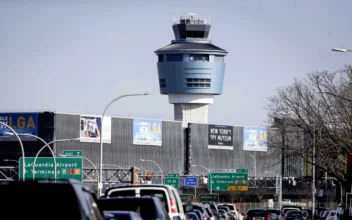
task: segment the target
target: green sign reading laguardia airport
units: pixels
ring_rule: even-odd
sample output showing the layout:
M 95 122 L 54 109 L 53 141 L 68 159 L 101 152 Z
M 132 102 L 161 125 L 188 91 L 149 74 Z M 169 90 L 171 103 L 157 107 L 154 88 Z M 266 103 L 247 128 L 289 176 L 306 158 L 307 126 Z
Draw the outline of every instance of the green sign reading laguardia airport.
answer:
M 72 157 L 73 158 L 68 158 L 56 157 L 56 172 L 57 180 L 75 179 L 82 182 L 82 172 L 83 174 L 82 165 L 82 158 Z M 34 178 L 38 180 L 54 180 L 55 175 L 54 174 L 54 159 L 51 157 L 38 157 L 35 164 L 35 171 Z M 34 157 L 25 157 L 25 180 L 33 180 L 33 171 Z M 19 176 L 20 180 L 23 180 L 23 175 L 22 177 L 23 169 L 23 158 L 20 158 L 19 163 Z
M 211 187 L 213 191 L 226 191 L 231 190 L 240 191 L 244 191 L 248 190 L 248 173 L 210 173 L 208 177 L 208 188 L 210 191 L 210 186 L 209 182 L 211 181 L 212 187 Z

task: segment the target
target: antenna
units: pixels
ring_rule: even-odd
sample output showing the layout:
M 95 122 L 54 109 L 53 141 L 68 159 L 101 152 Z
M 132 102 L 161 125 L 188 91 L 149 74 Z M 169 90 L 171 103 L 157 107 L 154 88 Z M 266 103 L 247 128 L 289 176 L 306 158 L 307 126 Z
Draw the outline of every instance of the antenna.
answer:
M 208 21 L 210 25 L 210 13 L 209 15 L 209 21 Z

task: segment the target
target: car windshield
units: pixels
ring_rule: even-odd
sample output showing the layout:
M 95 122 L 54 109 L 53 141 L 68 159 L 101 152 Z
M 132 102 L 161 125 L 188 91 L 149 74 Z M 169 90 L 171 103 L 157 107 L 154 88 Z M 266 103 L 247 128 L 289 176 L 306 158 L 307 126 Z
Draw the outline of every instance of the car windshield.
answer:
M 298 211 L 288 211 L 287 214 L 287 216 L 292 217 L 299 217 L 304 216 L 302 212 Z
M 267 216 L 270 214 L 265 210 L 256 210 L 252 209 L 254 210 L 248 210 L 247 215 L 248 216 Z
M 137 213 L 140 214 L 143 219 L 158 219 L 156 207 L 154 202 L 151 198 L 149 199 L 143 199 L 135 197 L 137 198 L 134 199 L 131 198 L 127 199 L 123 198 L 119 199 L 102 199 L 98 201 L 99 209 L 103 211 L 112 211 L 116 210 L 125 211 L 132 211 Z
M 291 210 L 295 210 L 299 211 L 299 209 L 291 208 L 286 209 L 286 207 L 283 211 L 283 213 L 286 213 Z
M 280 213 L 280 211 L 278 210 L 272 209 L 270 210 L 270 209 L 266 211 L 269 212 L 270 215 L 279 215 Z

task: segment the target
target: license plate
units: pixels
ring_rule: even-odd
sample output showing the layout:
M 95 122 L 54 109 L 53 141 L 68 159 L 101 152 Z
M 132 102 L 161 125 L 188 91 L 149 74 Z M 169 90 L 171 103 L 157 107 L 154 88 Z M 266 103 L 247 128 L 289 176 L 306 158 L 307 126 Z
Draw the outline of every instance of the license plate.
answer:
M 255 220 L 262 220 L 262 218 L 255 218 Z

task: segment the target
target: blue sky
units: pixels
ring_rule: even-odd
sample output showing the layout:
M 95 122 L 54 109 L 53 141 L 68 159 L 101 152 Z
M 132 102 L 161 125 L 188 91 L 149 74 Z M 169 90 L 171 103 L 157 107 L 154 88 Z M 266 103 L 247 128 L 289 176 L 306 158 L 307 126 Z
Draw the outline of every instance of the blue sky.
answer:
M 117 96 L 128 93 L 152 92 L 153 96 L 125 98 L 117 102 L 106 113 L 111 116 L 152 118 L 173 120 L 173 106 L 169 104 L 167 96 L 159 94 L 155 50 L 169 44 L 174 37 L 172 30 L 173 17 L 191 12 L 206 16 L 210 15 L 212 26 L 209 37 L 212 43 L 230 52 L 225 60 L 226 69 L 223 94 L 215 97 L 214 104 L 209 107 L 209 122 L 216 124 L 250 125 L 264 125 L 267 118 L 266 106 L 268 97 L 273 95 L 278 87 L 290 85 L 294 78 L 303 78 L 310 72 L 321 70 L 335 70 L 350 62 L 352 58 L 352 54 L 330 52 L 332 47 L 352 47 L 352 29 L 350 28 L 352 1 L 344 0 L 337 1 L 321 0 L 299 1 L 281 0 L 225 1 L 153 1 L 92 1 L 88 0 L 76 1 L 2 0 L 0 4 L 0 80 L 3 92 L 1 98 L 0 109 L 53 109 L 59 112 L 94 114 L 101 114 L 107 104 Z

